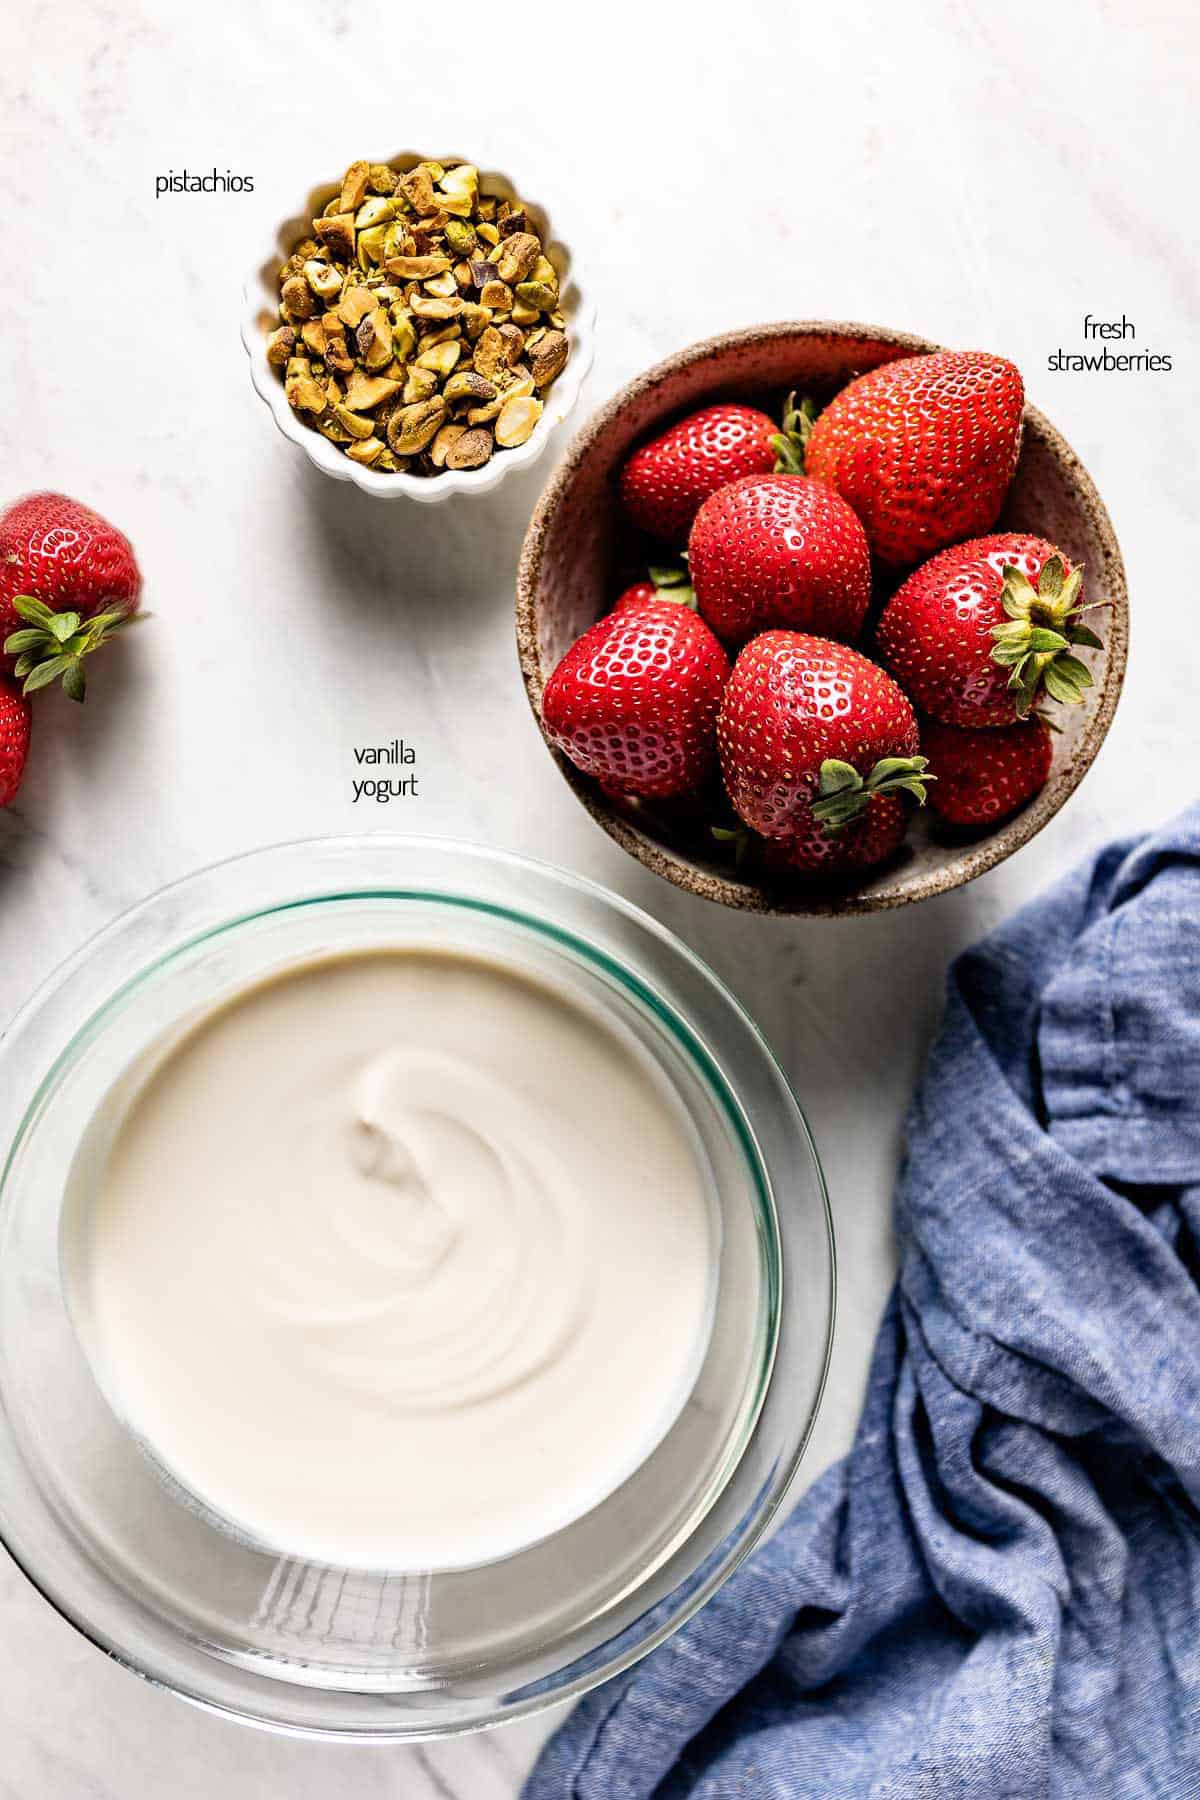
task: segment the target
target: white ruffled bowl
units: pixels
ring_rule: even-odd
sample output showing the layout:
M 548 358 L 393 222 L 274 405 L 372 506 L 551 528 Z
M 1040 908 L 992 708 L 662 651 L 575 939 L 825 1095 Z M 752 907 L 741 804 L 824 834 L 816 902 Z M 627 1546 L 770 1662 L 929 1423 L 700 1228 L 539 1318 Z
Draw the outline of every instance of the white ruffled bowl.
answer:
M 510 471 L 531 466 L 545 452 L 553 432 L 573 410 L 592 361 L 595 309 L 580 289 L 569 248 L 555 237 L 548 213 L 502 172 L 480 169 L 480 193 L 510 200 L 521 199 L 559 276 L 562 309 L 566 316 L 570 353 L 563 371 L 544 394 L 545 410 L 528 440 L 517 448 L 498 451 L 478 470 L 445 470 L 433 477 L 379 471 L 354 463 L 323 436 L 301 423 L 286 398 L 282 381 L 265 359 L 266 335 L 278 324 L 278 269 L 340 186 L 340 176 L 311 190 L 302 213 L 279 226 L 274 253 L 253 271 L 246 284 L 241 337 L 249 358 L 252 382 L 283 436 L 298 446 L 318 469 L 338 480 L 349 481 L 371 495 L 386 498 L 404 497 L 427 503 L 441 502 L 456 494 L 491 492 Z M 407 172 L 429 154 L 406 151 L 386 159 L 393 168 Z M 470 159 L 448 154 L 436 159 L 448 164 Z

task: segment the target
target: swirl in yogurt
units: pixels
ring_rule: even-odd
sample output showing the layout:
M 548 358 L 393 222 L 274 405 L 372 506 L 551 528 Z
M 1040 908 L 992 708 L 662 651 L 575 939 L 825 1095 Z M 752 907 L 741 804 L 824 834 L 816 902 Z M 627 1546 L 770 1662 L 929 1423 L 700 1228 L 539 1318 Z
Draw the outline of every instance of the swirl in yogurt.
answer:
M 288 1555 L 359 1567 L 411 1569 L 471 1566 L 544 1539 L 602 1500 L 655 1448 L 685 1403 L 706 1345 L 715 1256 L 706 1173 L 686 1118 L 649 1059 L 620 1029 L 546 985 L 492 961 L 412 949 L 313 960 L 237 995 L 152 1056 L 116 1089 L 95 1125 L 107 1151 L 79 1160 L 81 1190 L 67 1263 L 82 1339 L 116 1411 L 173 1479 L 242 1532 Z

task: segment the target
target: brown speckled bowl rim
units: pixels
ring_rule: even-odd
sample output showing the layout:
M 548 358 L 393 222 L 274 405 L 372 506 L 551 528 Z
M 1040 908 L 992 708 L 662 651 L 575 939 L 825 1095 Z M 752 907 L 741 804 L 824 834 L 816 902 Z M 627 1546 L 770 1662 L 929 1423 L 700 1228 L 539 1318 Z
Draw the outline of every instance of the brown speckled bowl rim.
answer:
M 1111 520 L 1088 471 L 1062 435 L 1040 411 L 1026 404 L 1024 421 L 1050 448 L 1069 479 L 1077 501 L 1106 556 L 1110 604 L 1105 630 L 1107 656 L 1103 684 L 1090 698 L 1086 723 L 1069 760 L 1055 768 L 1046 786 L 1020 813 L 987 837 L 965 845 L 957 857 L 903 888 L 889 887 L 886 870 L 870 891 L 783 890 L 700 867 L 644 832 L 607 803 L 601 793 L 546 739 L 551 755 L 589 813 L 624 850 L 675 886 L 718 904 L 749 911 L 786 916 L 854 916 L 884 911 L 951 891 L 999 864 L 1033 837 L 1058 812 L 1090 767 L 1110 726 L 1122 688 L 1128 654 L 1128 592 L 1123 561 Z M 914 354 L 935 352 L 943 347 L 928 339 L 888 328 L 836 321 L 779 321 L 710 337 L 673 354 L 624 385 L 578 432 L 538 503 L 525 536 L 518 570 L 515 617 L 518 653 L 527 696 L 540 730 L 543 683 L 538 655 L 537 595 L 545 546 L 551 521 L 572 480 L 609 424 L 628 406 L 671 376 L 736 348 L 775 338 L 817 337 L 886 345 Z

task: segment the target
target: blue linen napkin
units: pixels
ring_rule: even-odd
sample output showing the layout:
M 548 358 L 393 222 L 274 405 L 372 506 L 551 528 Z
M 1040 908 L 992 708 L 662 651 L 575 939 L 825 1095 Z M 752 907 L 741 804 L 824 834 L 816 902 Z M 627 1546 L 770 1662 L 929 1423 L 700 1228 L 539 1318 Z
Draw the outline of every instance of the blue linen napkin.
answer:
M 815 1484 L 779 1533 L 688 1626 L 643 1663 L 586 1698 L 548 1745 L 524 1792 L 536 1800 L 1018 1800 L 1200 1796 L 1200 806 L 1150 839 L 1106 850 L 954 964 L 946 1015 L 911 1112 L 896 1205 L 902 1270 L 879 1336 L 853 1451 Z

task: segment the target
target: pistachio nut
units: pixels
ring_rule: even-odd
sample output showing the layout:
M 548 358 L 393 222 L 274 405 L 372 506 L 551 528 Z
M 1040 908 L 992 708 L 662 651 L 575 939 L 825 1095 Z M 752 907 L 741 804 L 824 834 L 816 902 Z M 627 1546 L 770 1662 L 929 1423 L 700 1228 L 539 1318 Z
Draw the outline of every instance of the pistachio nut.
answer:
M 327 301 L 334 296 L 340 294 L 342 285 L 342 274 L 335 266 L 319 258 L 310 258 L 304 263 L 302 272 L 314 294 Z
M 413 365 L 408 371 L 403 391 L 403 400 L 406 405 L 414 404 L 428 399 L 437 391 L 438 381 L 437 375 L 431 370 L 421 369 Z
M 566 362 L 569 349 L 567 337 L 560 331 L 551 330 L 539 335 L 537 342 L 528 351 L 531 372 L 535 386 L 540 389 L 549 385 L 560 373 Z
M 444 467 L 446 457 L 452 447 L 468 429 L 466 425 L 459 423 L 451 423 L 441 427 L 431 445 L 428 454 L 435 467 Z
M 498 389 L 475 370 L 462 370 L 451 375 L 443 390 L 445 398 L 450 405 L 467 401 L 478 403 L 496 399 Z
M 439 394 L 413 405 L 406 405 L 392 414 L 387 427 L 387 442 L 396 455 L 412 455 L 426 448 L 445 421 L 446 403 Z
M 506 400 L 495 424 L 495 441 L 502 448 L 514 448 L 525 442 L 529 438 L 543 411 L 543 405 L 540 400 L 526 396 Z
M 364 161 L 355 161 L 348 167 L 343 178 L 337 210 L 339 214 L 353 213 L 360 205 L 366 193 L 371 174 L 370 165 Z
M 345 452 L 348 458 L 362 465 L 371 466 L 375 465 L 385 450 L 385 443 L 373 435 L 368 438 L 347 445 Z
M 347 383 L 345 393 L 345 404 L 354 411 L 371 411 L 382 402 L 390 398 L 400 390 L 400 385 L 396 380 L 381 376 L 369 376 L 356 369 Z
M 274 368 L 285 368 L 292 355 L 296 341 L 295 329 L 289 325 L 282 325 L 273 331 L 268 339 L 266 352 L 268 363 Z
M 498 329 L 490 324 L 483 332 L 475 346 L 474 363 L 476 369 L 486 380 L 495 381 L 508 365 L 506 345 Z
M 355 254 L 355 238 L 353 213 L 347 210 L 328 216 L 324 216 L 314 221 L 314 228 L 317 238 L 333 255 L 347 259 L 353 258 Z
M 443 377 L 450 376 L 461 356 L 461 343 L 457 340 L 448 340 L 421 352 L 416 359 L 416 368 L 430 371 Z
M 282 314 L 287 322 L 299 323 L 311 317 L 317 308 L 311 288 L 301 274 L 296 274 L 288 278 L 282 285 L 280 297 Z
M 287 364 L 285 379 L 285 394 L 290 405 L 296 410 L 321 413 L 327 404 L 325 392 L 313 374 L 311 362 L 308 358 L 292 357 Z
M 372 419 L 359 416 L 343 403 L 333 405 L 333 414 L 340 425 L 355 439 L 365 439 L 371 436 L 374 430 L 374 423 Z
M 450 469 L 467 470 L 480 467 L 489 460 L 493 452 L 494 443 L 492 433 L 478 426 L 465 431 L 450 448 L 445 460 L 445 466 Z

